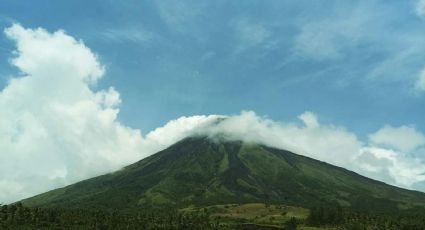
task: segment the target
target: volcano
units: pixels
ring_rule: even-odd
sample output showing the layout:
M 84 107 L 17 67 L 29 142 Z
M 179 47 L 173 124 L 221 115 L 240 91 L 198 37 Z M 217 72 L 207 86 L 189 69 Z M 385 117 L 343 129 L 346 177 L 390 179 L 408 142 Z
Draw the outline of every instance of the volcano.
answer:
M 252 203 L 256 202 L 285 204 L 304 207 L 335 205 L 361 211 L 373 211 L 378 212 L 410 210 L 425 205 L 425 194 L 396 187 L 362 176 L 346 169 L 287 151 L 258 144 L 239 141 L 227 141 L 222 138 L 199 137 L 189 137 L 178 142 L 164 150 L 115 172 L 90 179 L 45 193 L 22 201 L 25 206 L 74 209 L 119 210 L 129 210 L 162 207 L 181 207 L 233 203 Z

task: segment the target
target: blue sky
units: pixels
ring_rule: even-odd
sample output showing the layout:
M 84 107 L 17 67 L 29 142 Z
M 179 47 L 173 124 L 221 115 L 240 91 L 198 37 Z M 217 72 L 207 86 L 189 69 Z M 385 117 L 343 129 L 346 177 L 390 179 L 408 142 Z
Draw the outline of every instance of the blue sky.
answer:
M 353 170 L 361 174 L 398 186 L 425 191 L 425 0 L 388 1 L 380 0 L 345 1 L 330 0 L 312 1 L 211 1 L 189 0 L 149 1 L 27 1 L 5 0 L 0 3 L 0 84 L 0 175 L 11 175 L 0 179 L 0 203 L 13 201 L 114 170 L 154 153 L 197 131 L 200 126 L 208 136 L 221 130 L 236 139 L 255 141 L 272 146 L 286 149 Z M 208 128 L 211 121 L 218 118 L 210 114 L 227 115 L 229 120 L 217 128 Z
M 0 25 L 4 28 L 16 21 L 27 27 L 43 27 L 50 31 L 61 29 L 81 40 L 97 54 L 107 69 L 106 75 L 97 86 L 101 88 L 113 85 L 120 93 L 123 101 L 119 119 L 129 126 L 138 128 L 146 132 L 164 124 L 169 120 L 183 115 L 204 114 L 234 114 L 244 110 L 252 110 L 276 120 L 292 120 L 306 109 L 319 114 L 324 122 L 342 125 L 358 133 L 361 137 L 385 124 L 398 125 L 411 124 L 424 131 L 425 102 L 423 93 L 414 88 L 415 80 L 425 64 L 425 20 L 417 15 L 415 1 L 362 1 L 199 1 L 40 1 L 32 3 L 20 1 L 2 1 L 0 9 Z M 1 88 L 7 82 L 8 76 L 17 72 L 7 63 L 14 45 L 2 35 L 0 39 Z

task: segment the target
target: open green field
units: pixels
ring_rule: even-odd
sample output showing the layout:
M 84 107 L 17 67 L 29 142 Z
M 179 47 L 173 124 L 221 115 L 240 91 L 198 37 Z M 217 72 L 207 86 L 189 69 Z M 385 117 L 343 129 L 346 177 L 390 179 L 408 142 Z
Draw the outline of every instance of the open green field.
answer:
M 215 205 L 203 207 L 192 207 L 181 209 L 182 212 L 198 212 L 203 211 L 209 213 L 211 219 L 224 225 L 241 224 L 255 224 L 256 226 L 269 227 L 275 229 L 282 229 L 291 218 L 295 218 L 299 224 L 297 229 L 302 230 L 331 230 L 334 228 L 323 228 L 307 227 L 303 225 L 309 214 L 309 210 L 304 208 L 284 205 L 269 205 L 262 203 L 249 203 L 247 204 L 235 204 Z

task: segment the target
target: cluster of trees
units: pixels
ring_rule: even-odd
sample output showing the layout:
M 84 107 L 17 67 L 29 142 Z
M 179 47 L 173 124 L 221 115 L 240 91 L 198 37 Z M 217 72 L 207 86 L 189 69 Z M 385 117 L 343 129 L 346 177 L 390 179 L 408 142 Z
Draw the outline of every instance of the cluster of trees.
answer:
M 210 217 L 210 211 L 206 209 L 201 209 L 195 212 L 181 212 L 171 209 L 164 210 L 164 209 L 159 210 L 131 211 L 126 213 L 116 212 L 81 210 L 52 209 L 23 207 L 20 203 L 9 205 L 0 205 L 0 229 L 94 229 L 98 230 L 117 229 L 174 229 L 178 230 L 203 229 L 258 229 L 259 226 L 254 224 L 245 224 L 244 222 L 236 223 L 225 223 Z M 285 224 L 285 230 L 296 230 L 298 221 L 294 218 Z M 275 229 L 273 226 L 269 229 Z
M 166 210 L 147 210 L 143 212 L 137 211 L 127 213 L 115 212 L 80 210 L 48 209 L 24 207 L 19 203 L 11 205 L 0 205 L 0 229 L 106 229 L 186 229 L 258 229 L 257 225 L 253 224 L 235 223 L 232 225 L 221 223 L 213 218 L 210 218 L 208 210 L 200 210 L 196 212 L 187 212 L 183 213 L 172 209 Z M 377 214 L 370 214 L 362 212 L 355 212 L 337 207 L 322 207 L 311 209 L 310 215 L 305 222 L 293 218 L 284 225 L 284 229 L 289 230 L 296 230 L 298 224 L 320 227 L 333 227 L 337 229 L 352 230 L 425 230 L 425 212 L 421 210 L 407 213 Z
M 317 208 L 311 208 L 309 216 L 307 220 L 307 223 L 313 226 L 333 225 L 332 226 L 340 225 L 345 222 L 345 219 L 347 215 L 347 212 L 343 211 L 340 207 L 332 208 L 319 207 Z
M 425 230 L 425 211 L 414 211 L 407 213 L 394 213 L 376 214 L 355 212 L 347 209 L 343 209 L 339 207 L 320 207 L 320 208 L 312 208 L 310 214 L 307 220 L 307 223 L 312 226 L 327 226 L 338 227 L 338 229 L 353 230 Z
M 24 207 L 20 203 L 11 205 L 4 205 L 0 207 L 0 229 L 100 229 L 191 229 L 217 229 L 219 226 L 211 222 L 209 216 L 203 212 L 197 213 L 180 213 L 172 210 L 164 211 L 151 211 L 143 213 L 136 213 L 126 214 L 114 212 L 89 211 L 85 210 L 68 210 L 50 209 L 32 208 Z

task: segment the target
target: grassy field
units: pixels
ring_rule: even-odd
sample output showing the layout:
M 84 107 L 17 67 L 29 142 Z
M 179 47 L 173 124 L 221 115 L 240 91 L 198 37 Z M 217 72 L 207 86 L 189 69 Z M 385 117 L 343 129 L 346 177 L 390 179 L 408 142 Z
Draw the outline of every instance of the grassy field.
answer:
M 281 228 L 286 225 L 284 224 L 292 218 L 295 218 L 301 223 L 297 229 L 302 230 L 333 230 L 330 228 L 321 228 L 307 227 L 302 224 L 305 221 L 309 214 L 309 210 L 304 208 L 282 205 L 267 205 L 263 203 L 250 203 L 248 204 L 236 204 L 214 205 L 200 208 L 198 207 L 192 207 L 181 209 L 182 212 L 195 212 L 204 211 L 210 214 L 211 219 L 223 224 L 255 224 L 261 226 L 274 227 L 276 230 Z

